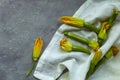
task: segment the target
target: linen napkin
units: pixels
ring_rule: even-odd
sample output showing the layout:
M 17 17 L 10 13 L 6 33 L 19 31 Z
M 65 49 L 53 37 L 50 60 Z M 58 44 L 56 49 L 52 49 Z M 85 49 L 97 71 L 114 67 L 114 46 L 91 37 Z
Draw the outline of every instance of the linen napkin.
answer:
M 66 52 L 62 50 L 61 49 L 59 46 L 59 41 L 64 37 L 63 32 L 67 30 L 72 31 L 75 33 L 85 37 L 89 39 L 93 39 L 97 40 L 97 37 L 96 33 L 92 32 L 93 31 L 82 30 L 63 24 L 56 32 L 53 37 L 48 46 L 43 53 L 43 54 L 39 60 L 36 68 L 34 74 L 35 77 L 41 80 L 56 80 L 56 79 L 63 71 L 66 67 L 68 70 L 68 72 L 61 77 L 60 80 L 85 80 L 86 75 L 89 69 L 91 59 L 92 59 L 94 52 L 91 51 L 91 55 L 88 55 L 82 52 Z M 100 21 L 104 20 L 111 16 L 113 11 L 114 6 L 120 10 L 120 0 L 87 0 L 76 12 L 73 16 L 76 17 L 85 19 L 85 21 L 89 22 L 97 26 L 98 28 L 100 25 Z M 97 70 L 89 79 L 90 80 L 120 80 L 120 61 L 119 63 L 120 58 L 120 54 L 108 60 L 100 66 Z M 109 33 L 108 38 L 104 44 L 104 45 L 100 47 L 101 52 L 102 51 L 104 57 L 105 54 L 110 48 L 113 44 L 119 46 L 120 49 L 120 40 L 119 35 L 120 37 L 120 16 L 118 16 L 113 26 L 110 30 Z M 78 44 L 83 46 L 87 48 L 86 46 L 70 39 L 69 40 L 74 43 L 78 45 Z

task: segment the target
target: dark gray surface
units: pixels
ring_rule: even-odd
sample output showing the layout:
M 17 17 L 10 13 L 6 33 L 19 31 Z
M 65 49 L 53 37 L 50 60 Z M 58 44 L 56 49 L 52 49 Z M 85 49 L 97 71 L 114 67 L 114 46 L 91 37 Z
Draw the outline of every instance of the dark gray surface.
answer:
M 28 70 L 32 63 L 31 54 L 32 54 L 32 50 L 35 38 L 40 36 L 42 37 L 44 41 L 44 45 L 43 50 L 46 48 L 56 30 L 58 29 L 61 24 L 58 22 L 58 18 L 63 15 L 73 15 L 76 10 L 83 4 L 84 0 L 0 0 L 0 80 L 34 80 L 32 74 L 30 77 L 26 78 L 25 75 L 26 71 Z

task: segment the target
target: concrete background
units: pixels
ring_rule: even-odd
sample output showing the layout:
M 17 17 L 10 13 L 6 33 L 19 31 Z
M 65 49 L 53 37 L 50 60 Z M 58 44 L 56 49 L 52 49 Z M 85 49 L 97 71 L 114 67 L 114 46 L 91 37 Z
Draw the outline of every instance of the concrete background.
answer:
M 34 80 L 32 73 L 30 77 L 26 78 L 25 74 L 26 74 L 32 63 L 32 59 L 31 56 L 34 42 L 35 38 L 40 36 L 43 38 L 44 42 L 43 52 L 47 46 L 54 34 L 61 24 L 61 23 L 58 22 L 58 18 L 63 15 L 73 15 L 78 8 L 83 4 L 85 0 L 0 0 L 0 80 Z

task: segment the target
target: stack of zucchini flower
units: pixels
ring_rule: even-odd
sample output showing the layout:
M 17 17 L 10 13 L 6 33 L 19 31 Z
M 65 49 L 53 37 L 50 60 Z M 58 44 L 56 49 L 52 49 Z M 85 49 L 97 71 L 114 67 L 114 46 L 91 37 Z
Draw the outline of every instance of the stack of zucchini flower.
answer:
M 74 40 L 84 44 L 88 46 L 88 47 L 94 51 L 94 55 L 92 59 L 91 60 L 90 66 L 86 76 L 86 80 L 91 76 L 100 65 L 108 59 L 112 57 L 112 56 L 116 56 L 119 51 L 118 47 L 116 46 L 112 46 L 104 56 L 103 57 L 102 51 L 99 50 L 99 49 L 104 43 L 108 36 L 108 32 L 110 29 L 114 24 L 118 14 L 119 14 L 119 10 L 117 8 L 113 8 L 113 12 L 111 16 L 107 19 L 104 21 L 102 21 L 100 28 L 98 28 L 92 24 L 87 22 L 83 19 L 69 16 L 64 16 L 60 18 L 60 21 L 64 23 L 73 27 L 82 28 L 86 28 L 94 32 L 98 35 L 97 38 L 98 36 L 98 41 L 94 40 L 90 40 L 86 38 L 85 38 L 82 36 L 80 36 L 74 33 L 69 31 L 65 31 L 64 34 L 67 38 L 70 38 Z M 84 52 L 90 54 L 90 51 L 87 49 L 80 46 L 73 45 L 72 43 L 68 41 L 65 38 L 60 41 L 60 46 L 63 50 L 68 51 L 77 51 Z
M 108 20 L 105 21 L 101 23 L 101 27 L 99 32 L 98 35 L 98 41 L 100 46 L 102 46 L 102 45 L 105 41 L 107 39 L 108 33 L 108 29 L 109 31 L 112 26 L 113 26 L 119 12 L 118 9 L 114 8 L 113 11 L 112 17 L 111 15 L 108 19 Z M 92 61 L 94 61 L 94 56 L 91 62 L 90 68 L 87 74 L 86 80 L 90 75 L 92 75 L 93 72 L 107 59 L 111 58 L 113 56 L 118 55 L 116 54 L 120 51 L 119 50 L 117 46 L 112 46 L 109 50 L 101 60 L 97 59 L 99 60 L 96 65 L 93 65 Z M 94 68 L 92 71 L 93 66 Z

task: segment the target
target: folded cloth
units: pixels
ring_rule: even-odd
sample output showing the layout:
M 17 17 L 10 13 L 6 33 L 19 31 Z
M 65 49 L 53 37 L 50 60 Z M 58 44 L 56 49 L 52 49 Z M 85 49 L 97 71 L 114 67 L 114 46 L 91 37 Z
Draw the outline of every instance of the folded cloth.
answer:
M 89 39 L 93 39 L 97 40 L 97 36 L 96 33 L 90 31 L 82 30 L 72 27 L 69 26 L 64 24 L 64 25 L 61 26 L 56 32 L 48 46 L 39 60 L 34 73 L 34 76 L 39 79 L 44 80 L 55 80 L 63 71 L 66 67 L 68 69 L 68 73 L 64 74 L 60 79 L 61 80 L 85 80 L 85 78 L 90 66 L 90 62 L 93 56 L 93 52 L 91 50 L 91 55 L 88 55 L 82 52 L 66 52 L 62 50 L 61 49 L 59 46 L 59 41 L 64 37 L 63 32 L 67 30 L 74 31 L 75 33 L 85 37 Z M 78 11 L 72 16 L 85 19 L 85 21 L 89 22 L 97 26 L 98 28 L 100 25 L 100 21 L 102 21 L 106 19 L 112 15 L 112 12 L 114 7 L 118 8 L 120 11 L 120 0 L 87 0 L 78 10 Z M 90 80 L 120 80 L 120 64 L 119 60 L 120 58 L 120 54 L 108 60 L 100 66 L 97 70 L 89 79 Z M 110 30 L 109 33 L 108 38 L 104 44 L 104 45 L 100 47 L 101 52 L 102 50 L 103 56 L 109 50 L 112 45 L 116 45 L 120 47 L 120 38 L 119 40 L 120 32 L 120 16 L 118 16 L 113 26 Z M 71 40 L 73 43 L 78 45 L 78 44 L 83 46 L 86 47 L 85 45 L 79 43 L 72 40 Z

